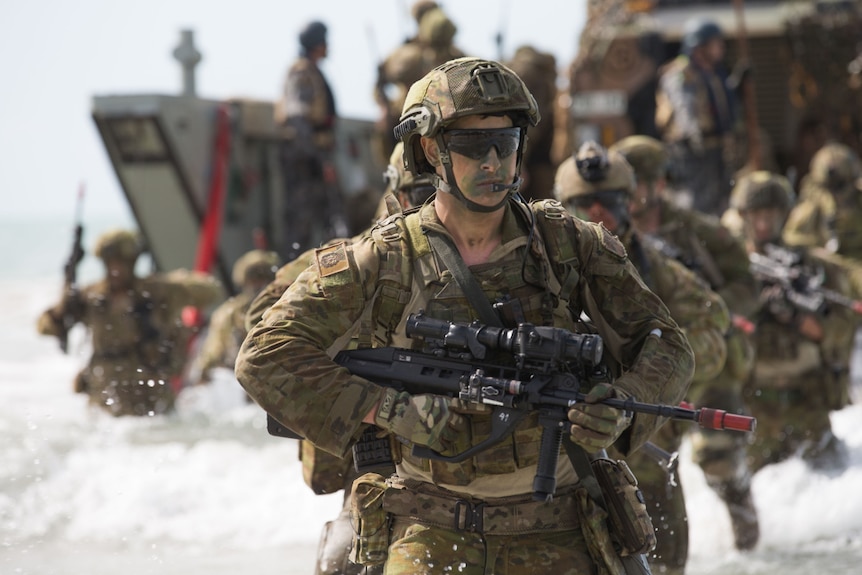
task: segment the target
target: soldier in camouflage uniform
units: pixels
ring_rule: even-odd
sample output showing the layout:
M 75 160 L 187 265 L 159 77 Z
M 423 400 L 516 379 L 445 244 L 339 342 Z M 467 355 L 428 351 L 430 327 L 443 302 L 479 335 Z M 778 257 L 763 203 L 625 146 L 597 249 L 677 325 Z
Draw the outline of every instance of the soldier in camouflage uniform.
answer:
M 516 74 L 496 62 L 466 57 L 439 66 L 411 87 L 397 132 L 405 143 L 404 158 L 408 171 L 431 176 L 437 189 L 436 198 L 413 213 L 395 215 L 377 224 L 367 235 L 317 250 L 311 267 L 303 272 L 246 338 L 236 365 L 239 380 L 264 409 L 325 451 L 343 457 L 370 424 L 395 436 L 397 473 L 384 484 L 365 475 L 355 482 L 358 539 L 353 558 L 366 563 L 385 562 L 386 573 L 547 573 L 589 574 L 601 567 L 619 573 L 622 561 L 609 545 L 584 488 L 567 457 L 560 458 L 554 501 L 533 501 L 532 489 L 542 428 L 532 413 L 501 443 L 457 464 L 413 456 L 410 445 L 423 445 L 445 455 L 454 455 L 484 439 L 492 416 L 487 408 L 432 394 L 413 395 L 385 388 L 353 375 L 330 359 L 334 351 L 347 345 L 415 347 L 422 344 L 405 336 L 407 315 L 423 310 L 431 318 L 470 323 L 477 313 L 440 258 L 438 241 L 449 242 L 469 267 L 489 302 L 509 302 L 531 323 L 575 329 L 582 311 L 590 316 L 604 340 L 605 352 L 626 369 L 612 384 L 600 384 L 568 412 L 572 441 L 592 452 L 615 445 L 625 455 L 642 445 L 661 422 L 639 413 L 633 416 L 596 402 L 605 397 L 636 397 L 641 401 L 675 403 L 683 396 L 694 368 L 691 349 L 662 302 L 645 287 L 617 239 L 602 228 L 570 217 L 552 200 L 525 206 L 514 199 L 526 129 L 540 120 L 534 100 Z M 476 514 L 462 513 L 468 505 Z
M 727 84 L 727 75 L 722 67 L 725 51 L 722 31 L 713 21 L 692 20 L 686 23 L 681 54 L 662 69 L 656 99 L 656 125 L 662 135 L 663 140 L 669 144 L 677 160 L 679 178 L 675 182 L 676 203 L 719 216 L 727 207 L 733 163 L 733 130 L 736 116 L 734 96 Z
M 843 407 L 842 393 L 846 387 L 842 381 L 849 369 L 848 360 L 855 329 L 855 320 L 850 310 L 842 306 L 828 304 L 816 312 L 805 311 L 790 304 L 781 286 L 765 283 L 761 291 L 762 309 L 756 317 L 756 361 L 752 379 L 746 389 L 746 401 L 758 422 L 755 440 L 749 451 L 753 470 L 798 455 L 815 467 L 842 467 L 845 459 L 843 443 L 833 435 L 829 417 L 830 411 Z M 787 178 L 760 170 L 738 181 L 732 197 L 742 219 L 749 252 L 765 253 L 769 244 L 781 246 L 781 231 L 795 198 Z M 834 264 L 823 248 L 795 248 L 804 266 L 822 278 L 825 287 L 847 295 L 850 289 L 847 270 Z
M 862 263 L 862 163 L 857 155 L 847 146 L 839 143 L 829 143 L 819 150 L 812 159 L 809 173 L 802 180 L 799 202 L 790 213 L 783 234 L 788 245 L 811 246 L 823 246 L 841 255 L 852 258 Z
M 572 212 L 585 219 L 601 224 L 620 238 L 636 268 L 646 284 L 667 306 L 673 318 L 684 331 L 694 353 L 696 368 L 689 395 L 710 384 L 723 369 L 726 355 L 725 334 L 730 326 L 730 315 L 724 302 L 705 282 L 680 263 L 644 240 L 643 236 L 630 224 L 629 203 L 635 191 L 635 174 L 625 158 L 617 152 L 606 153 L 602 147 L 592 141 L 583 144 L 577 154 L 564 161 L 558 169 L 554 189 L 556 197 Z M 685 567 L 688 549 L 688 527 L 682 486 L 678 480 L 671 483 L 664 469 L 641 450 L 626 459 L 638 480 L 657 530 L 657 546 L 649 558 L 655 572 L 682 574 Z M 668 421 L 650 440 L 669 453 L 677 452 L 687 425 Z
M 286 76 L 282 99 L 277 103 L 276 122 L 285 128 L 286 138 L 282 146 L 281 155 L 285 194 L 284 208 L 285 236 L 283 240 L 282 255 L 289 260 L 296 258 L 299 254 L 329 238 L 346 234 L 342 201 L 338 187 L 334 161 L 336 110 L 333 92 L 317 64 L 328 55 L 327 27 L 322 22 L 310 22 L 299 35 L 301 55 L 291 66 Z
M 393 130 L 399 119 L 405 98 L 410 86 L 439 64 L 466 55 L 452 43 L 458 28 L 435 1 L 421 0 L 412 5 L 412 14 L 417 26 L 417 35 L 407 40 L 388 55 L 378 67 L 378 74 L 375 90 L 375 98 L 381 110 L 381 116 L 377 123 L 377 139 L 378 155 L 384 162 L 398 141 L 393 134 Z
M 219 367 L 233 369 L 239 349 L 247 333 L 245 326 L 246 312 L 253 300 L 262 289 L 273 280 L 280 261 L 279 255 L 272 251 L 252 250 L 239 258 L 233 266 L 232 277 L 234 285 L 240 292 L 224 302 L 213 311 L 209 323 L 206 336 L 194 364 L 192 372 L 198 374 L 198 383 L 208 383 L 211 379 L 211 369 Z
M 646 241 L 698 274 L 726 303 L 734 319 L 734 325 L 726 332 L 727 359 L 721 372 L 705 385 L 693 386 L 689 393 L 689 399 L 696 404 L 720 408 L 735 414 L 747 411 L 742 397 L 743 384 L 749 379 L 754 359 L 753 342 L 745 330 L 752 327 L 746 318 L 753 316 L 759 307 L 757 284 L 749 270 L 748 260 L 744 244 L 721 225 L 715 217 L 675 205 L 664 196 L 669 157 L 663 144 L 656 139 L 644 136 L 630 136 L 610 148 L 626 157 L 634 169 L 637 184 L 630 205 L 632 223 Z M 735 544 L 738 549 L 752 549 L 759 537 L 757 514 L 750 493 L 751 473 L 745 460 L 748 438 L 740 434 L 711 430 L 695 429 L 692 436 L 693 457 L 703 471 L 708 483 L 728 506 L 734 533 Z
M 557 105 L 557 71 L 555 58 L 552 54 L 539 51 L 531 46 L 521 46 L 516 51 L 512 59 L 507 65 L 522 78 L 530 91 L 536 99 L 538 108 L 542 111 L 543 120 L 533 131 L 524 151 L 524 174 L 525 182 L 520 191 L 523 197 L 528 200 L 551 198 L 556 167 L 551 156 L 556 122 L 555 118 Z
M 181 375 L 184 362 L 177 361 L 178 357 L 185 358 L 186 329 L 181 320 L 182 309 L 187 306 L 205 308 L 215 303 L 222 295 L 221 285 L 211 276 L 182 270 L 140 278 L 134 275 L 134 266 L 140 252 L 140 243 L 136 234 L 124 229 L 104 233 L 95 244 L 95 255 L 103 260 L 106 270 L 106 278 L 82 289 L 66 293 L 61 302 L 41 315 L 37 327 L 40 334 L 60 336 L 70 325 L 80 322 L 92 332 L 92 355 L 87 365 L 76 377 L 74 391 L 89 395 L 89 402 L 113 415 L 154 415 L 170 411 L 174 405 L 175 393 L 170 381 Z
M 350 525 L 350 487 L 357 475 L 353 468 L 351 454 L 344 458 L 334 456 L 315 447 L 303 439 L 300 443 L 300 455 L 305 483 L 317 494 L 332 493 L 344 488 L 344 503 L 342 511 L 336 519 L 326 523 L 319 545 L 315 575 L 341 575 L 360 574 L 369 575 L 381 571 L 381 567 L 365 567 L 348 562 L 348 555 L 354 531 Z M 414 177 L 412 173 L 405 171 L 402 159 L 403 153 L 403 143 L 399 142 L 393 151 L 389 165 L 384 173 L 384 180 L 387 185 L 378 213 L 379 219 L 422 204 L 436 191 L 427 176 Z M 279 269 L 274 280 L 252 302 L 245 316 L 246 332 L 252 329 L 262 318 L 264 312 L 276 302 L 302 271 L 314 263 L 315 250 L 310 250 L 303 255 Z

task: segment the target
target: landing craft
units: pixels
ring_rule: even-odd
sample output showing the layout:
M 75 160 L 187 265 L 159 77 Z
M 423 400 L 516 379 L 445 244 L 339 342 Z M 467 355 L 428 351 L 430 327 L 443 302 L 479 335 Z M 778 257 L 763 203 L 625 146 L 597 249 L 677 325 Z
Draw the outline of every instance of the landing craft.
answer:
M 580 142 L 592 139 L 608 145 L 631 134 L 655 135 L 655 94 L 660 67 L 678 54 L 685 24 L 691 18 L 709 19 L 719 25 L 727 42 L 726 62 L 731 68 L 746 48 L 751 66 L 758 122 L 772 151 L 765 155 L 775 163 L 761 165 L 785 173 L 803 175 L 814 152 L 829 138 L 840 141 L 862 153 L 862 54 L 859 41 L 862 36 L 862 1 L 853 0 L 611 0 L 588 3 L 587 23 L 581 36 L 578 56 L 569 71 L 569 89 L 560 105 L 568 111 L 566 150 L 575 149 Z M 750 155 L 742 154 L 741 163 Z
M 288 135 L 274 120 L 274 102 L 240 99 L 220 101 L 199 97 L 195 90 L 194 68 L 201 58 L 194 46 L 192 31 L 182 31 L 180 44 L 173 53 L 183 67 L 183 90 L 180 95 L 152 94 L 94 96 L 92 114 L 131 211 L 157 270 L 202 269 L 214 274 L 230 292 L 232 263 L 249 250 L 262 247 L 279 251 L 286 226 L 282 172 L 278 149 Z M 345 213 L 355 215 L 352 202 L 368 195 L 379 197 L 383 167 L 377 163 L 370 146 L 374 122 L 340 117 L 337 121 L 335 161 Z M 370 224 L 377 202 L 362 201 L 359 211 L 368 206 L 367 218 L 360 214 L 358 229 L 347 228 L 353 234 Z M 320 241 L 330 239 L 320 229 Z

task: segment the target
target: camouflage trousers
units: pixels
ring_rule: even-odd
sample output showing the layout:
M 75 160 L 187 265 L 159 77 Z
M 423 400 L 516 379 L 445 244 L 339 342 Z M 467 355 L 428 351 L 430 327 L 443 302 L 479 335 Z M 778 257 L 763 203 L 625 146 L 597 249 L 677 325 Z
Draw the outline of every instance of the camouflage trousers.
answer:
M 384 574 L 423 574 L 456 573 L 464 575 L 479 575 L 489 573 L 500 575 L 541 575 L 552 573 L 559 575 L 591 575 L 597 572 L 586 545 L 583 534 L 580 529 L 558 532 L 512 536 L 499 536 L 460 531 L 425 525 L 409 518 L 396 517 L 393 523 L 392 541 L 384 570 Z
M 139 361 L 94 361 L 77 376 L 75 385 L 76 391 L 88 394 L 90 403 L 115 416 L 133 415 L 138 416 L 148 416 L 166 413 L 173 409 L 175 396 L 170 384 L 168 375 L 151 370 L 141 369 Z
M 536 575 L 549 573 L 577 575 L 592 575 L 598 572 L 579 524 L 576 497 L 572 494 L 559 494 L 552 503 L 533 503 L 530 496 L 482 502 L 443 498 L 424 490 L 396 489 L 386 491 L 384 507 L 391 513 L 390 543 L 384 570 L 386 574 L 431 574 L 452 572 L 461 574 Z
M 806 386 L 777 389 L 766 386 L 750 390 L 747 395 L 746 400 L 757 423 L 755 439 L 748 452 L 751 469 L 755 472 L 765 466 L 799 455 L 806 460 L 816 464 L 818 459 L 825 458 L 824 464 L 833 456 L 839 457 L 837 441 L 832 433 L 828 405 L 816 388 L 821 376 L 813 374 L 816 378 Z

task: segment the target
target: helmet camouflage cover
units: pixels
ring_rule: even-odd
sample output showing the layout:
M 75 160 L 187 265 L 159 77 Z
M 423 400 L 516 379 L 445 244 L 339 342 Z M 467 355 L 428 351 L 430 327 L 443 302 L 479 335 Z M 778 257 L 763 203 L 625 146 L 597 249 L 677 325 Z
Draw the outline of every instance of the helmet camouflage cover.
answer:
M 407 94 L 400 120 L 394 131 L 396 139 L 404 142 L 404 163 L 407 170 L 414 174 L 435 173 L 434 169 L 426 159 L 419 143 L 420 136 L 433 137 L 440 135 L 442 129 L 460 118 L 472 115 L 507 115 L 511 117 L 515 126 L 522 128 L 522 142 L 517 154 L 519 166 L 527 125 L 535 126 L 541 118 L 534 98 L 522 80 L 509 68 L 496 62 L 472 57 L 467 57 L 449 61 L 437 67 L 413 84 Z
M 795 195 L 787 177 L 761 170 L 743 176 L 734 187 L 731 194 L 730 206 L 741 212 L 748 210 L 766 208 L 779 208 L 787 215 L 795 202 Z
M 669 156 L 664 144 L 660 141 L 652 137 L 641 135 L 633 135 L 620 140 L 609 148 L 609 154 L 616 152 L 620 153 L 630 164 L 638 181 L 645 182 L 655 182 L 665 177 L 669 162 Z
M 394 147 L 389 164 L 383 176 L 388 191 L 396 194 L 400 191 L 408 194 L 411 205 L 422 205 L 435 190 L 433 182 L 427 174 L 415 175 L 404 169 L 403 154 L 404 147 L 403 142 L 398 142 Z
M 832 191 L 840 191 L 853 186 L 862 175 L 862 166 L 859 158 L 848 146 L 838 143 L 831 143 L 822 147 L 813 157 L 810 166 L 810 173 L 813 182 Z
M 247 282 L 258 281 L 272 281 L 275 277 L 275 273 L 281 262 L 280 258 L 276 252 L 256 249 L 248 252 L 241 256 L 235 263 L 232 270 L 232 281 L 236 287 L 244 286 Z
M 635 189 L 634 170 L 619 152 L 607 152 L 597 143 L 590 141 L 583 144 L 576 155 L 568 158 L 559 166 L 556 174 L 554 188 L 555 197 L 564 205 L 577 197 L 600 193 L 623 192 L 630 195 Z
M 122 229 L 117 229 L 103 233 L 97 240 L 94 251 L 95 255 L 104 261 L 109 260 L 119 260 L 134 263 L 141 252 L 141 242 L 139 236 L 134 232 Z

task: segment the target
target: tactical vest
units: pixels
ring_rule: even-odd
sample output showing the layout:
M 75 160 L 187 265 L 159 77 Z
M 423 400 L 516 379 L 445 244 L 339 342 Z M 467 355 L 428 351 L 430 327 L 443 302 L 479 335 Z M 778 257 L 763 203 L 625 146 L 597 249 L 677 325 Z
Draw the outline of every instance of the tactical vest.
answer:
M 420 340 L 401 339 L 394 334 L 403 334 L 408 314 L 424 310 L 429 316 L 449 321 L 468 322 L 476 317 L 466 296 L 435 255 L 421 226 L 418 209 L 405 213 L 392 215 L 379 223 L 371 232 L 380 254 L 380 263 L 377 292 L 360 321 L 355 343 L 358 347 L 381 346 L 416 347 L 422 344 Z M 559 202 L 551 200 L 532 204 L 529 208 L 517 203 L 511 204 L 516 216 L 536 223 L 534 236 L 527 247 L 528 237 L 522 236 L 503 244 L 503 250 L 511 250 L 496 262 L 471 267 L 486 296 L 493 300 L 511 299 L 520 302 L 524 320 L 539 325 L 551 325 L 577 331 L 576 321 L 582 310 L 568 299 L 580 279 L 573 240 L 577 235 L 573 222 Z M 404 461 L 430 475 L 434 482 L 464 486 L 478 477 L 513 472 L 537 463 L 542 430 L 534 414 L 521 423 L 507 440 L 462 463 L 454 464 L 413 457 L 405 448 L 400 455 Z M 489 413 L 470 413 L 471 435 L 469 444 L 473 445 L 489 437 L 491 422 Z M 514 253 L 526 246 L 530 253 L 522 270 L 522 258 Z

